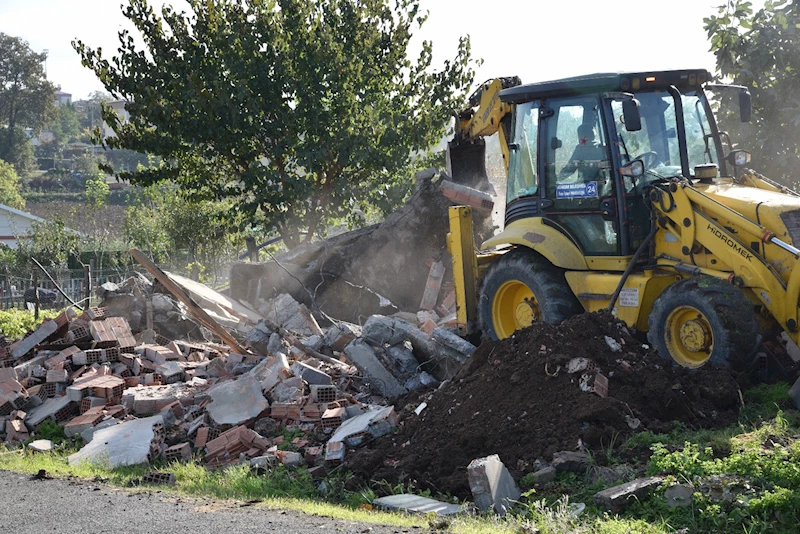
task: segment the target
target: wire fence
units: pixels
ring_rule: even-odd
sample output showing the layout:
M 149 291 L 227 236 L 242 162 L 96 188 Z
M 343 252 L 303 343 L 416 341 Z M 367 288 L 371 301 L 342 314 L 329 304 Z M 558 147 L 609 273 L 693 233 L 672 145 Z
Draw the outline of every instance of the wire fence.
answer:
M 55 280 L 55 284 L 38 268 L 34 269 L 26 276 L 9 274 L 7 270 L 0 277 L 2 284 L 0 288 L 0 309 L 34 309 L 36 298 L 36 288 L 39 291 L 39 309 L 58 309 L 62 308 L 70 303 L 67 297 L 76 303 L 88 302 L 93 297 L 92 292 L 95 288 L 107 282 L 120 283 L 133 275 L 135 271 L 132 266 L 125 269 L 106 270 L 93 272 L 88 269 L 63 269 L 47 273 Z

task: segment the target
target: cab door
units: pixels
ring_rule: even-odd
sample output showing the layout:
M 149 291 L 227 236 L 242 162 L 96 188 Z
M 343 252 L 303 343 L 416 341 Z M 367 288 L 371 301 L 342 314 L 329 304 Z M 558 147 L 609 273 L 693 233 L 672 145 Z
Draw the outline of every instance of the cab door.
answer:
M 588 95 L 549 99 L 543 103 L 540 112 L 541 132 L 540 144 L 543 172 L 544 196 L 553 202 L 544 212 L 545 220 L 572 238 L 586 256 L 618 256 L 620 252 L 618 214 L 608 206 L 616 206 L 616 189 L 601 100 L 597 95 Z

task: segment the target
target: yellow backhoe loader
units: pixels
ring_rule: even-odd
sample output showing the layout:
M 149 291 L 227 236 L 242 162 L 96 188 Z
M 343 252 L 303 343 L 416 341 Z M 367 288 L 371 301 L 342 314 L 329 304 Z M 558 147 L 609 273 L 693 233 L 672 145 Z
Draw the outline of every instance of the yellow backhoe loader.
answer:
M 728 135 L 719 131 L 707 92 L 722 90 L 737 91 L 741 121 L 750 121 L 750 94 L 744 87 L 711 85 L 709 72 L 703 69 L 619 74 L 599 74 L 525 85 L 516 78 L 500 78 L 483 84 L 458 115 L 455 138 L 448 144 L 449 171 L 454 181 L 477 187 L 487 179 L 484 164 L 484 137 L 498 133 L 507 175 L 504 230 L 475 248 L 470 207 L 451 207 L 448 245 L 453 257 L 459 324 L 463 334 L 482 332 L 483 337 L 500 340 L 537 321 L 557 323 L 578 312 L 608 309 L 630 326 L 644 332 L 660 354 L 693 369 L 710 362 L 746 369 L 752 362 L 763 333 L 783 330 L 797 344 L 800 289 L 800 196 L 745 167 L 751 154 L 733 148 Z

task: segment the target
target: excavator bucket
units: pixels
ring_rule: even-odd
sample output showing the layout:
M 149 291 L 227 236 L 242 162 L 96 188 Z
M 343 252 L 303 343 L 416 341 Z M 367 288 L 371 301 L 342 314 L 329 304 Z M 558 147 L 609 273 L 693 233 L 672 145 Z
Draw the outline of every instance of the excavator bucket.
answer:
M 447 156 L 447 170 L 453 182 L 480 190 L 487 190 L 489 182 L 485 161 L 485 142 L 482 138 L 469 142 L 459 142 L 453 141 L 448 143 Z

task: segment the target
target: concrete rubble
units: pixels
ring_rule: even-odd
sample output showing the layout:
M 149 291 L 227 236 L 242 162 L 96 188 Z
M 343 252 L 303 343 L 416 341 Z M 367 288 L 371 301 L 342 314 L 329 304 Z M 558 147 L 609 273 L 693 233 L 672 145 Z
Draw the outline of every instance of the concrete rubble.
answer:
M 27 446 L 34 451 L 61 447 L 37 438 L 57 424 L 68 439 L 84 443 L 69 459 L 70 464 L 92 462 L 112 467 L 168 461 L 197 461 L 212 469 L 244 464 L 259 472 L 281 465 L 291 470 L 305 466 L 316 480 L 341 464 L 349 451 L 395 431 L 400 423 L 393 404 L 414 390 L 430 390 L 453 378 L 477 347 L 457 336 L 456 307 L 450 260 L 444 237 L 448 229 L 448 207 L 460 197 L 478 192 L 447 183 L 430 171 L 417 176 L 418 190 L 406 206 L 380 224 L 300 247 L 281 255 L 279 263 L 233 265 L 229 296 L 172 273 L 149 271 L 157 281 L 140 274 L 118 283 L 107 282 L 95 290 L 99 305 L 84 310 L 69 308 L 16 341 L 0 338 L 0 442 L 9 448 Z M 459 512 L 462 507 L 406 494 L 375 501 L 375 506 L 443 515 Z M 488 487 L 500 514 L 520 496 L 507 488 L 507 472 L 502 467 Z M 152 470 L 141 481 L 154 484 L 175 484 L 174 474 Z M 503 483 L 503 496 L 492 484 Z M 307 287 L 319 290 L 310 299 Z
M 213 468 L 245 462 L 260 469 L 281 464 L 289 468 L 307 466 L 319 474 L 341 463 L 347 451 L 393 431 L 399 421 L 391 403 L 415 388 L 433 388 L 465 362 L 474 347 L 437 324 L 431 335 L 423 331 L 415 313 L 368 317 L 363 326 L 338 321 L 323 328 L 306 306 L 285 293 L 264 303 L 257 312 L 200 284 L 170 274 L 170 280 L 180 286 L 218 324 L 197 323 L 192 311 L 168 294 L 158 293 L 148 279 L 135 277 L 121 284 L 105 283 L 97 292 L 104 302 L 80 313 L 70 308 L 54 319 L 45 321 L 25 338 L 12 344 L 0 337 L 0 440 L 10 447 L 36 439 L 39 427 L 48 421 L 63 427 L 66 438 L 83 440 L 85 446 L 70 457 L 70 463 L 95 462 L 113 467 L 152 462 L 158 458 L 186 461 L 196 458 Z M 222 328 L 239 340 L 236 348 L 214 335 Z M 285 443 L 287 432 L 295 438 Z
M 520 498 L 521 492 L 505 466 L 496 454 L 486 457 L 473 460 L 467 468 L 467 473 L 470 489 L 473 495 L 475 504 L 480 511 L 492 510 L 502 516 L 506 514 Z

